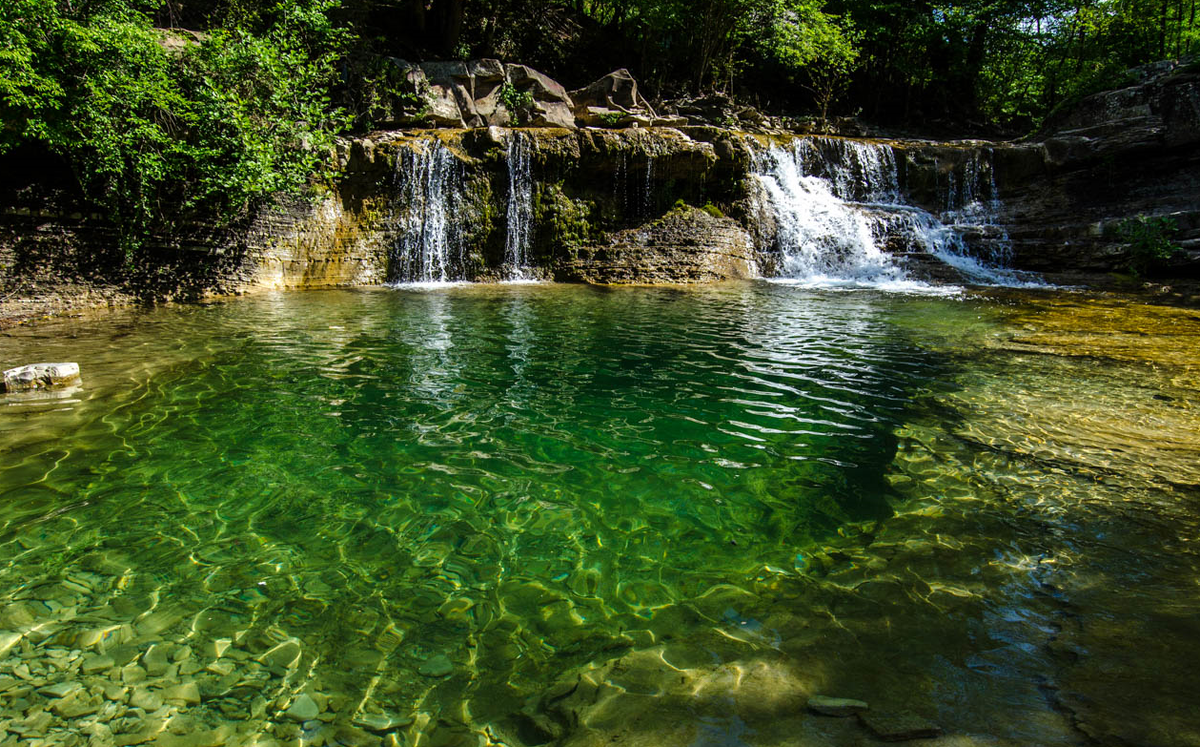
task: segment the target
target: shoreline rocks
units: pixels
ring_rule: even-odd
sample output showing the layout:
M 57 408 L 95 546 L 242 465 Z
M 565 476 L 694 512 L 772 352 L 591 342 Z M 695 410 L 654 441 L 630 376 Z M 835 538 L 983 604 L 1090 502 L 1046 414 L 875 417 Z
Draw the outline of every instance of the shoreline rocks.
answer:
M 80 371 L 77 363 L 47 363 L 31 364 L 10 369 L 3 371 L 3 391 L 10 393 L 62 387 L 78 382 L 80 378 Z

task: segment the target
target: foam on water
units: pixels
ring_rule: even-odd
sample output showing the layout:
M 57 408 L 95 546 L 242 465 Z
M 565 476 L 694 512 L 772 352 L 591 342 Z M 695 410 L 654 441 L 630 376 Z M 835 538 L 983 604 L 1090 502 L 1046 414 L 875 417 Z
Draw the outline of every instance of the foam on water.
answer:
M 786 146 L 774 145 L 759 153 L 754 175 L 763 188 L 774 233 L 771 239 L 779 256 L 778 276 L 816 287 L 910 289 L 927 285 L 911 277 L 895 254 L 902 252 L 928 255 L 960 272 L 970 282 L 986 285 L 1026 286 L 1038 283 L 1004 267 L 1010 253 L 1008 235 L 996 225 L 1000 207 L 988 150 L 975 150 L 962 166 L 960 177 L 951 168 L 943 195 L 944 209 L 937 215 L 905 201 L 892 145 L 831 138 L 802 138 Z M 966 234 L 978 234 L 987 240 L 968 242 Z

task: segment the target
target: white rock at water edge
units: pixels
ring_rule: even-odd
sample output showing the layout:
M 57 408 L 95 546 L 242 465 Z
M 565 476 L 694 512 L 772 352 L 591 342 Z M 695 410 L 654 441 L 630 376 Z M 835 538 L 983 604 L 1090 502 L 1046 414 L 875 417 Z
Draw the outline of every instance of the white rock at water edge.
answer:
M 45 363 L 33 364 L 5 370 L 3 374 L 4 391 L 9 392 L 25 391 L 66 385 L 76 382 L 80 376 L 80 371 L 77 363 L 69 362 L 67 363 Z

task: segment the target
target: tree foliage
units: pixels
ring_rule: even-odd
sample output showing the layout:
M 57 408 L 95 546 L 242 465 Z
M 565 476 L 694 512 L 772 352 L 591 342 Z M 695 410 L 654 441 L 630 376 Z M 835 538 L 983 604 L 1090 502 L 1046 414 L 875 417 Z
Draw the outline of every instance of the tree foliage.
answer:
M 54 0 L 14 0 L 0 8 L 0 154 L 19 146 L 38 145 L 67 164 L 81 193 L 114 220 L 129 247 L 181 215 L 199 211 L 229 221 L 277 192 L 298 189 L 315 169 L 343 119 L 330 102 L 330 88 L 344 37 L 328 20 L 333 0 L 279 3 L 268 11 L 270 18 L 258 33 L 243 28 L 217 29 L 199 36 L 174 34 L 152 27 L 147 6 L 116 0 L 71 3 Z
M 1199 43 L 1195 0 L 421 0 L 11 0 L 0 6 L 0 155 L 19 147 L 41 147 L 70 168 L 80 193 L 115 219 L 131 240 L 198 210 L 230 220 L 278 192 L 299 189 L 318 170 L 335 134 L 350 124 L 366 130 L 393 108 L 397 87 L 388 56 L 416 60 L 491 57 L 531 64 L 574 88 L 618 67 L 630 67 L 652 98 L 723 92 L 778 111 L 853 112 L 882 123 L 1033 129 L 1052 110 L 1100 88 L 1117 84 L 1129 68 L 1159 59 L 1190 55 Z

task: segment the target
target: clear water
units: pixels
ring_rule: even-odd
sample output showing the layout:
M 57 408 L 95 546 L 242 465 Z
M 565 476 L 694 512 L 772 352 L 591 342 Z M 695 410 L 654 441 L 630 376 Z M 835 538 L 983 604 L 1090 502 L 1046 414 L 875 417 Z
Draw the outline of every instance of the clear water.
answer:
M 749 283 L 688 290 L 513 285 L 271 294 L 204 306 L 123 312 L 6 331 L 0 341 L 4 363 L 68 359 L 82 364 L 83 385 L 51 396 L 0 399 L 0 629 L 20 638 L 0 660 L 0 681 L 25 661 L 55 679 L 54 651 L 113 654 L 115 667 L 82 682 L 121 681 L 120 666 L 156 641 L 184 647 L 207 668 L 213 640 L 231 642 L 216 671 L 179 665 L 150 684 L 196 680 L 203 702 L 165 709 L 164 722 L 227 729 L 226 744 L 298 738 L 342 743 L 372 713 L 409 744 L 529 744 L 860 744 L 865 735 L 854 721 L 806 716 L 802 703 L 813 692 L 867 699 L 875 709 L 911 709 L 974 744 L 1084 744 L 1086 733 L 1134 744 L 1193 744 L 1200 728 L 1187 679 L 1200 658 L 1195 541 L 1200 534 L 1199 315 L 1183 310 L 1067 295 L 927 297 Z M 325 720 L 294 721 L 283 712 L 299 691 L 329 696 Z M 35 692 L 0 704 L 4 718 L 21 718 L 43 702 Z M 282 664 L 268 653 L 279 644 L 298 646 L 300 659 Z M 155 715 L 130 709 L 120 727 L 132 731 Z

